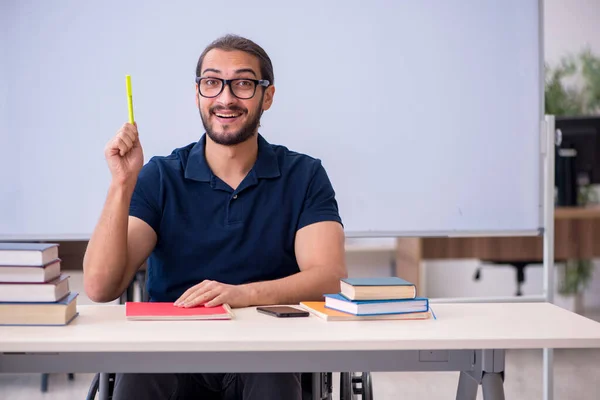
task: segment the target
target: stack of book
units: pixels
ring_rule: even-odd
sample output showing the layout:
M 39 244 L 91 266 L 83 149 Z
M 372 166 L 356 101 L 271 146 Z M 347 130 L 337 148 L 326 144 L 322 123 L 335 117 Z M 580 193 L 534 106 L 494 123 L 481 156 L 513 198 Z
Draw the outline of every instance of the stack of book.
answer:
M 68 325 L 77 315 L 76 300 L 78 293 L 71 293 L 69 285 L 69 277 L 61 272 L 61 261 L 58 255 L 58 244 L 42 243 L 0 243 L 0 325 Z
M 326 294 L 324 302 L 301 302 L 301 306 L 314 315 L 327 320 L 371 320 L 394 319 L 422 319 L 435 318 L 429 306 L 429 299 L 422 297 L 417 297 L 416 285 L 397 277 L 386 277 L 384 278 L 348 278 L 340 280 L 341 292 L 334 294 Z

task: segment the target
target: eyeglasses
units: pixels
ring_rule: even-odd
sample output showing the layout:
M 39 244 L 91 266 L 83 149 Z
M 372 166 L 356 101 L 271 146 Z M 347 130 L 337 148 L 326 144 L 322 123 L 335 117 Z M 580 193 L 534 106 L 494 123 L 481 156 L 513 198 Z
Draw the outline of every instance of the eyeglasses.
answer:
M 257 86 L 269 87 L 270 83 L 268 80 L 258 80 L 245 78 L 231 79 L 228 80 L 219 78 L 205 77 L 196 77 L 196 81 L 200 95 L 207 98 L 213 98 L 219 96 L 224 89 L 225 85 L 229 85 L 231 93 L 236 97 L 240 99 L 251 99 L 255 94 Z

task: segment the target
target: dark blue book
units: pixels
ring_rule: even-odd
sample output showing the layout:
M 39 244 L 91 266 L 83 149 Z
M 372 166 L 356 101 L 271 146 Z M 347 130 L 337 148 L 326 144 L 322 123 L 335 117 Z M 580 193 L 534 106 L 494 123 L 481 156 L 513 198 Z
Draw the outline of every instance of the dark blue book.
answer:
M 429 310 L 429 300 L 425 298 L 386 300 L 350 300 L 340 294 L 325 294 L 325 307 L 359 316 L 391 314 L 398 314 L 418 312 L 424 312 Z
M 382 300 L 405 299 L 414 299 L 416 296 L 416 286 L 412 283 L 398 277 L 375 277 L 373 278 L 346 278 L 341 280 L 341 293 L 347 298 L 351 300 Z

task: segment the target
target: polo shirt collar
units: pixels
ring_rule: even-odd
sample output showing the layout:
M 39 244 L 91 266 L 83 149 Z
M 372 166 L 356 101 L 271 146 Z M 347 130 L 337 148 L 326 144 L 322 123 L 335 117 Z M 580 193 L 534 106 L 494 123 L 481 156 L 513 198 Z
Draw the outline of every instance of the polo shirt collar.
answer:
M 201 138 L 192 148 L 189 153 L 185 169 L 185 173 L 184 175 L 186 179 L 191 179 L 202 182 L 211 182 L 212 173 L 206 161 L 204 152 L 206 140 L 206 135 L 204 134 Z
M 253 168 L 256 174 L 257 178 L 275 178 L 280 176 L 279 164 L 275 152 L 270 144 L 258 133 L 258 156 Z
M 184 175 L 186 179 L 191 179 L 202 182 L 210 182 L 213 174 L 206 160 L 205 155 L 206 134 L 204 134 L 198 142 L 191 149 L 188 157 Z M 258 152 L 257 159 L 252 169 L 257 178 L 274 178 L 280 176 L 279 164 L 275 153 L 270 144 L 258 133 Z

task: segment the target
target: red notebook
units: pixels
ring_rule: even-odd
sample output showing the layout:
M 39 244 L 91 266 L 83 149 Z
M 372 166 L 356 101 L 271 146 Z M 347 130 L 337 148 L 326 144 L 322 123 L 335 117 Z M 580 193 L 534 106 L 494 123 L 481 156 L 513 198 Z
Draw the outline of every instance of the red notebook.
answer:
M 209 307 L 199 306 L 190 308 L 176 307 L 173 303 L 163 302 L 126 302 L 126 318 L 129 320 L 191 320 L 232 319 L 233 314 L 231 309 L 227 304 L 215 307 Z

